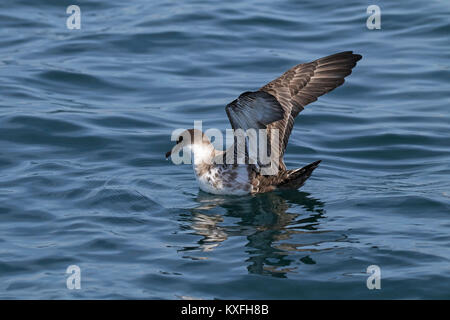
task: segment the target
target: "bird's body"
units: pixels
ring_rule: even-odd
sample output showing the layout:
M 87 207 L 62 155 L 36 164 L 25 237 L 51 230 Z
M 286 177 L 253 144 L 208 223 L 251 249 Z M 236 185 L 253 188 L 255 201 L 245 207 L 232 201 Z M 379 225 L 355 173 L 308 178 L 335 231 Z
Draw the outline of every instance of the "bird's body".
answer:
M 224 164 L 218 165 L 213 164 L 211 165 L 194 165 L 194 172 L 201 190 L 208 193 L 226 195 L 242 195 L 252 193 L 251 174 L 250 166 L 241 164 L 239 165 L 228 165 Z
M 223 152 L 215 149 L 207 136 L 197 129 L 186 130 L 179 138 L 175 147 L 166 156 L 185 147 L 189 148 L 193 155 L 193 160 L 194 171 L 201 190 L 210 193 L 228 195 L 239 195 L 261 193 L 272 191 L 276 189 L 296 189 L 302 186 L 319 164 L 320 160 L 298 169 L 288 170 L 283 161 L 284 152 L 296 117 L 306 105 L 316 100 L 320 96 L 332 90 L 342 84 L 361 56 L 348 51 L 336 54 L 307 63 L 298 65 L 290 69 L 281 76 L 254 92 L 245 92 L 227 106 L 226 111 L 232 127 L 235 131 L 263 130 L 267 140 L 265 146 L 269 151 L 270 164 L 261 164 L 258 158 L 252 163 L 250 153 L 249 140 L 245 140 L 244 154 L 238 150 L 237 136 L 236 132 L 234 146 Z M 239 155 L 246 160 L 239 163 Z
M 320 162 L 320 160 L 300 169 L 290 170 L 281 170 L 275 175 L 266 175 L 262 174 L 257 166 L 252 164 L 219 164 L 213 159 L 219 156 L 222 156 L 222 152 L 213 149 L 205 143 L 205 147 L 197 146 L 193 148 L 194 159 L 193 163 L 194 173 L 201 190 L 208 193 L 223 195 L 239 195 L 261 193 L 272 191 L 278 189 L 300 188 Z M 201 154 L 201 159 L 196 155 Z

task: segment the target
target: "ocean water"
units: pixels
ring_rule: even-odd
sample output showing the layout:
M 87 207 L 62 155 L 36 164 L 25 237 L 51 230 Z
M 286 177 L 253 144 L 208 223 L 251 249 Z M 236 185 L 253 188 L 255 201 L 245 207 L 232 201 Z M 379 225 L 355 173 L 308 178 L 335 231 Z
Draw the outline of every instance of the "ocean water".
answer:
M 367 299 L 450 298 L 450 68 L 450 2 L 442 0 L 418 1 L 268 1 L 106 1 L 20 0 L 0 3 L 0 298 L 7 299 L 261 299 L 360 298 Z M 224 107 L 244 91 L 255 90 L 294 65 L 348 49 L 364 56 L 344 85 L 310 105 L 297 117 L 285 158 L 288 168 L 297 168 L 319 159 L 323 162 L 301 190 L 240 197 L 213 196 L 199 191 L 190 165 L 175 166 L 163 156 L 172 147 L 171 132 L 178 128 L 192 128 L 195 120 L 202 120 L 204 128 L 230 129 Z M 66 8 L 73 3 L 81 8 L 81 30 L 66 28 Z M 366 8 L 373 3 L 381 7 L 381 30 L 368 30 Z M 68 290 L 66 269 L 73 264 L 81 269 L 81 289 Z M 373 264 L 381 268 L 381 289 L 367 289 L 367 268 Z

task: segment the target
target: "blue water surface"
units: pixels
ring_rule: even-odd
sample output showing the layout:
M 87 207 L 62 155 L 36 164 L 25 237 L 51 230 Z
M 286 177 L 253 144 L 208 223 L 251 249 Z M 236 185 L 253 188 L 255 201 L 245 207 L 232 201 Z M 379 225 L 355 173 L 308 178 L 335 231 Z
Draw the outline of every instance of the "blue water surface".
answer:
M 450 68 L 450 2 L 442 0 L 380 1 L 268 1 L 180 1 L 21 0 L 0 2 L 0 298 L 7 299 L 191 299 L 238 299 L 383 298 L 387 299 L 450 298 Z M 308 106 L 296 120 L 285 158 L 288 168 L 298 168 L 321 158 L 321 165 L 301 190 L 240 197 L 213 196 L 199 191 L 190 165 L 177 166 L 164 159 L 173 129 L 193 127 L 194 120 L 203 120 L 203 128 L 230 128 L 224 107 L 242 92 L 257 89 L 296 64 L 350 49 L 364 56 L 344 85 Z M 81 8 L 81 30 L 66 28 L 66 8 L 73 3 Z M 381 8 L 381 29 L 369 30 L 366 25 L 368 5 L 375 4 Z M 68 290 L 66 269 L 72 264 L 81 268 L 81 289 Z M 368 290 L 366 269 L 372 264 L 381 268 L 381 289 Z

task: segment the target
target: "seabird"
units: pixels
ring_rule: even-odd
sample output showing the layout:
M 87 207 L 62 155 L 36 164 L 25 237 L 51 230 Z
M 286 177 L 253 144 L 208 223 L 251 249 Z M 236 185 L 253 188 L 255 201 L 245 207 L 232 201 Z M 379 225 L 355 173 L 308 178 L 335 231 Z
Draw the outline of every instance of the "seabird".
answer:
M 278 189 L 299 189 L 318 166 L 321 160 L 316 161 L 302 168 L 287 170 L 283 160 L 284 152 L 297 115 L 303 110 L 306 105 L 317 100 L 317 98 L 343 84 L 345 77 L 351 74 L 353 66 L 363 57 L 350 51 L 346 51 L 294 66 L 278 78 L 270 82 L 254 92 L 245 92 L 232 102 L 226 106 L 226 112 L 234 132 L 240 129 L 244 130 L 253 129 L 257 130 L 262 129 L 266 131 L 268 144 L 273 144 L 271 132 L 278 131 L 278 149 L 270 154 L 271 165 L 276 164 L 276 174 L 266 174 L 260 169 L 265 168 L 258 162 L 249 162 L 248 138 L 246 141 L 245 152 L 246 163 L 237 162 L 238 153 L 236 135 L 234 145 L 225 151 L 215 149 L 209 138 L 198 129 L 188 129 L 181 134 L 172 150 L 166 153 L 166 158 L 186 147 L 193 155 L 193 164 L 195 175 L 201 190 L 212 194 L 235 195 L 253 194 L 268 192 Z M 232 151 L 233 162 L 224 161 Z

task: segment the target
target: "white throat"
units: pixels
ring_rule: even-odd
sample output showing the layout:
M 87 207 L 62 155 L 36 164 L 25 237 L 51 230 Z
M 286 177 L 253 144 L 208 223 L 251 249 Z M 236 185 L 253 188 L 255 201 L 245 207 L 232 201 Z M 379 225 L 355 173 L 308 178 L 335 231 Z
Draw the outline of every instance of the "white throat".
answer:
M 214 155 L 214 149 L 212 145 L 202 144 L 197 143 L 190 145 L 193 157 L 193 163 L 194 165 L 198 165 L 202 163 L 208 164 L 212 164 L 212 159 Z

